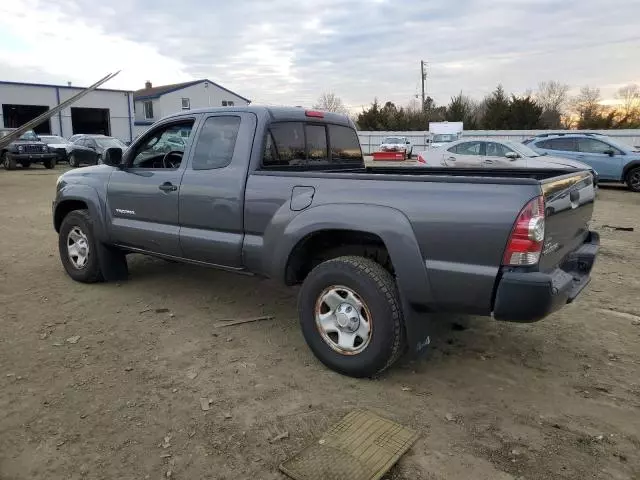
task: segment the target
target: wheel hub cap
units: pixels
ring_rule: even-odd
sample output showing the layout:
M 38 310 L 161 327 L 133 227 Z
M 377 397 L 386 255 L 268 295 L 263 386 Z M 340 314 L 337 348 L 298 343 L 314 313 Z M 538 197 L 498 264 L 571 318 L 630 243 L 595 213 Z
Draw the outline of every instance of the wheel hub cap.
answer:
M 371 316 L 367 306 L 356 292 L 344 286 L 331 286 L 320 294 L 316 303 L 315 316 L 317 328 L 323 339 L 330 347 L 339 353 L 346 355 L 352 355 L 362 352 L 369 344 L 371 337 Z
M 67 246 L 68 256 L 73 266 L 78 269 L 81 269 L 85 267 L 87 263 L 90 250 L 88 240 L 86 234 L 77 226 L 72 228 L 67 237 Z

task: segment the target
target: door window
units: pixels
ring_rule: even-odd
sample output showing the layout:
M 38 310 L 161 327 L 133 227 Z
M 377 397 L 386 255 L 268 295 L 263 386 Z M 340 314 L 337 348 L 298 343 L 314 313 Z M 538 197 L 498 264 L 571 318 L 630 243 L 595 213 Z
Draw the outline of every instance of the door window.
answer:
M 167 125 L 161 126 L 145 135 L 143 139 L 136 147 L 129 165 L 134 168 L 147 168 L 154 169 L 167 168 L 174 169 L 180 166 L 185 149 L 187 139 L 191 132 L 193 125 L 193 120 Z M 184 133 L 188 135 L 184 139 Z
M 509 148 L 503 144 L 492 142 L 486 142 L 486 156 L 497 157 L 505 157 L 507 153 L 514 152 Z
M 554 139 L 550 139 L 545 142 L 549 146 L 543 147 L 551 150 L 564 151 L 576 151 L 575 138 L 556 138 Z
M 449 149 L 448 151 L 461 155 L 481 155 L 481 142 L 465 142 L 457 145 Z
M 229 165 L 232 159 L 241 120 L 239 116 L 218 116 L 207 118 L 199 135 L 194 152 L 192 166 L 192 170 L 205 170 L 221 168 Z
M 591 138 L 577 138 L 578 151 L 583 153 L 600 154 L 607 154 L 612 151 L 617 154 L 621 154 L 619 150 L 602 141 Z

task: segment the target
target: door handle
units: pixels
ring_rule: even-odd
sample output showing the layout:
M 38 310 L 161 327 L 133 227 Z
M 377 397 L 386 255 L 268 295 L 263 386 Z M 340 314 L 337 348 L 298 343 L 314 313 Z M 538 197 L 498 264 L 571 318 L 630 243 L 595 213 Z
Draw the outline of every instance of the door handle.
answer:
M 446 160 L 451 161 L 456 161 L 456 157 L 450 157 Z
M 165 192 L 169 192 L 176 191 L 178 187 L 174 185 L 169 182 L 165 182 L 159 186 L 159 189 Z
M 484 162 L 489 164 L 493 164 L 494 163 L 493 160 L 487 159 L 485 159 Z

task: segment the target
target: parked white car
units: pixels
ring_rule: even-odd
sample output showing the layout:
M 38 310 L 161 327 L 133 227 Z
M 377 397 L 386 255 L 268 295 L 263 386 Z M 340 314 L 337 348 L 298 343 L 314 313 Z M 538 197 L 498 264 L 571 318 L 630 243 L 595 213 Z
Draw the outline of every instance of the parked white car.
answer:
M 411 158 L 413 153 L 413 147 L 411 143 L 407 137 L 388 136 L 384 138 L 380 146 L 380 151 L 406 151 L 407 158 Z
M 591 171 L 596 179 L 595 173 L 591 167 L 579 161 L 545 155 L 541 155 L 525 145 L 516 142 L 495 140 L 477 139 L 461 139 L 437 148 L 430 149 L 419 153 L 417 159 L 419 164 L 428 167 L 492 168 L 577 168 Z

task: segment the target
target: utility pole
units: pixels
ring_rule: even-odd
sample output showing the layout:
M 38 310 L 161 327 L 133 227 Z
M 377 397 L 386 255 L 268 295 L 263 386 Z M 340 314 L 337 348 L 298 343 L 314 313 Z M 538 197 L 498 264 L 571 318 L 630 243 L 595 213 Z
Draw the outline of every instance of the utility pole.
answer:
M 422 60 L 421 61 L 421 76 L 422 94 L 421 99 L 422 97 L 422 110 L 424 113 L 426 109 L 425 100 L 425 94 L 426 82 L 427 74 L 426 69 L 427 63 Z

